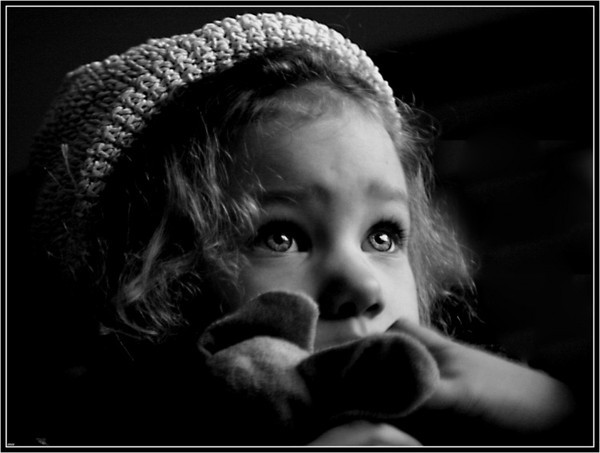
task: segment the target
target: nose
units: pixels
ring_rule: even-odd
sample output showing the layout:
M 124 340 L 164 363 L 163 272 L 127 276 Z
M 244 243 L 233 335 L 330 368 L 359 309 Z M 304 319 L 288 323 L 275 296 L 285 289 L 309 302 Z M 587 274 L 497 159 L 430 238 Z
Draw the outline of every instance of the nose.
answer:
M 321 282 L 317 298 L 320 311 L 320 316 L 324 319 L 332 320 L 363 316 L 373 318 L 384 310 L 384 303 L 381 297 L 381 285 L 369 263 L 358 251 L 356 254 L 344 253 L 334 253 L 324 259 L 318 271 Z

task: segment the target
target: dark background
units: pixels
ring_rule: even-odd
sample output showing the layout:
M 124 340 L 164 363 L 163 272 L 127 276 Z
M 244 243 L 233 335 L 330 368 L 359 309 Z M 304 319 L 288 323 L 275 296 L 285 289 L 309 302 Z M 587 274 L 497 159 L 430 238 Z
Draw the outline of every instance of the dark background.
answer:
M 593 154 L 595 97 L 593 16 L 598 12 L 589 6 L 563 6 L 507 7 L 471 6 L 245 8 L 241 7 L 6 7 L 6 62 L 8 210 L 8 323 L 9 407 L 19 414 L 9 426 L 8 440 L 26 438 L 23 420 L 36 411 L 36 367 L 31 365 L 39 339 L 29 333 L 37 325 L 32 316 L 61 301 L 51 300 L 26 300 L 21 289 L 40 280 L 29 273 L 25 231 L 28 185 L 25 172 L 31 140 L 64 74 L 75 67 L 122 51 L 149 38 L 190 32 L 206 22 L 244 12 L 281 11 L 313 18 L 342 32 L 370 53 L 397 95 L 434 115 L 440 122 L 441 138 L 433 159 L 438 173 L 436 200 L 452 216 L 466 248 L 473 253 L 479 294 L 479 308 L 487 335 L 509 355 L 544 369 L 570 383 L 582 399 L 591 401 L 594 316 L 592 295 L 594 158 Z M 57 356 L 78 355 L 77 327 L 72 328 Z

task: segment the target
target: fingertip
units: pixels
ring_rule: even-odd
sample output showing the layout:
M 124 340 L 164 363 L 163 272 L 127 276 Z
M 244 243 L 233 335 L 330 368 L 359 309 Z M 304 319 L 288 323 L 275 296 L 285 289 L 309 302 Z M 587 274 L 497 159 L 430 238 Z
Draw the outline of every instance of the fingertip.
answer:
M 419 340 L 428 347 L 437 347 L 442 346 L 447 343 L 448 339 L 440 332 L 433 327 L 429 326 L 425 326 L 404 318 L 401 318 L 396 321 L 390 329 L 392 331 L 403 332 L 413 336 L 414 337 Z
M 309 444 L 312 446 L 422 446 L 422 444 L 413 437 L 402 431 L 390 424 L 374 422 L 363 420 L 356 420 L 347 424 L 338 426 L 326 432 Z
M 389 445 L 398 446 L 422 446 L 422 444 L 416 439 L 403 431 L 398 430 L 398 429 L 388 425 L 389 427 L 389 434 L 383 436 L 389 443 Z

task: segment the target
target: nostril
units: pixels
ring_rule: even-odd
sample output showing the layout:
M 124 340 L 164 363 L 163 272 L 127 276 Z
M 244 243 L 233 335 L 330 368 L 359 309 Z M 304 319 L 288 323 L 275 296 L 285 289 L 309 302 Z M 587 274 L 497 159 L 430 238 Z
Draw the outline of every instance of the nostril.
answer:
M 371 277 L 367 278 L 363 275 L 358 277 L 351 275 L 337 276 L 333 275 L 327 277 L 324 287 L 320 289 L 317 300 L 320 310 L 320 317 L 323 319 L 345 319 L 364 316 L 369 317 L 375 317 L 384 311 L 385 305 L 381 298 L 381 292 L 378 281 Z
M 343 303 L 339 306 L 336 313 L 336 317 L 342 319 L 359 316 L 361 314 L 369 317 L 373 317 L 379 315 L 383 310 L 383 306 L 379 303 L 373 303 L 361 311 L 359 305 L 352 301 Z
M 351 302 L 348 302 L 341 304 L 338 308 L 337 314 L 339 318 L 348 318 L 356 316 L 358 313 L 357 309 L 356 304 L 355 304 Z
M 383 311 L 383 307 L 382 304 L 378 303 L 374 303 L 367 307 L 367 308 L 364 313 L 370 316 L 375 316 L 379 314 Z

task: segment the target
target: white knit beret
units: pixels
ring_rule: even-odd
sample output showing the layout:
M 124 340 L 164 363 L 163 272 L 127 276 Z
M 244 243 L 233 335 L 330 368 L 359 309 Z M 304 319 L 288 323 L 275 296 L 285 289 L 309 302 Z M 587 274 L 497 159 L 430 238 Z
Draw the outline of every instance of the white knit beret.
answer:
M 77 244 L 78 229 L 94 215 L 91 211 L 115 163 L 141 131 L 160 105 L 176 88 L 227 68 L 242 60 L 271 48 L 299 45 L 315 46 L 335 53 L 350 71 L 369 83 L 389 105 L 392 111 L 396 111 L 393 92 L 372 61 L 363 50 L 337 32 L 315 21 L 280 13 L 241 15 L 207 24 L 194 32 L 161 39 L 152 39 L 121 54 L 82 66 L 68 74 L 35 140 L 31 164 L 49 177 L 39 196 L 34 224 L 53 248 L 69 254 L 67 249 L 77 247 L 77 253 L 85 253 Z

